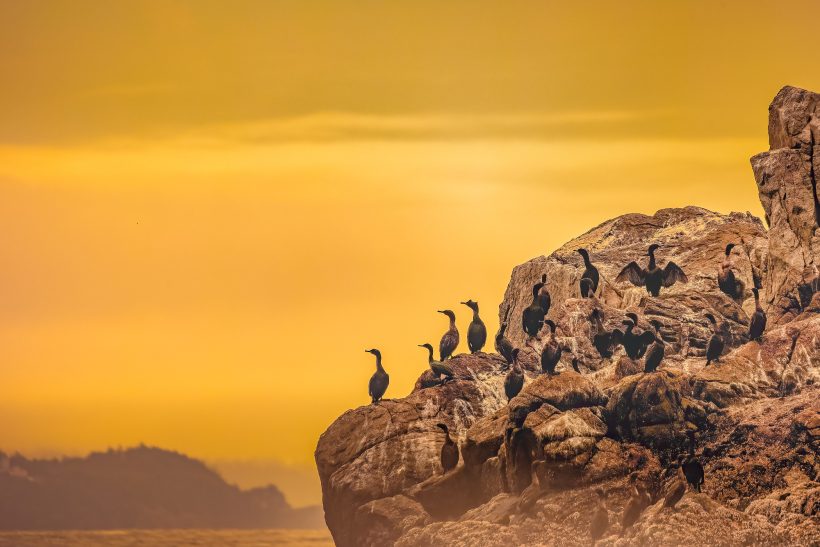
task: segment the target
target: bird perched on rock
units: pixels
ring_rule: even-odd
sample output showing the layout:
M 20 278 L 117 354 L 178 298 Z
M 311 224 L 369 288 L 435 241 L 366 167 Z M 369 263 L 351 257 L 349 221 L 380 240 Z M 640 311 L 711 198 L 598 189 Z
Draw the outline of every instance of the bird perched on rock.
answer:
M 585 269 L 581 276 L 580 284 L 582 298 L 590 297 L 596 293 L 598 288 L 600 275 L 598 270 L 591 262 L 587 249 L 580 248 L 575 251 L 582 256 L 585 265 Z M 585 283 L 583 279 L 588 279 L 589 281 Z M 585 286 L 588 296 L 585 295 Z
M 537 467 L 545 462 L 542 460 L 537 460 L 531 463 L 531 482 L 521 493 L 517 506 L 518 512 L 524 514 L 530 514 L 534 508 L 538 500 L 544 493 L 537 471 Z
M 654 253 L 656 249 L 661 246 L 657 244 L 651 244 L 648 249 L 649 263 L 646 269 L 642 268 L 634 261 L 630 262 L 619 274 L 616 279 L 617 282 L 629 281 L 636 286 L 644 286 L 651 296 L 659 296 L 661 287 L 671 287 L 674 283 L 679 281 L 686 284 L 688 277 L 678 265 L 671 261 L 662 269 L 657 266 Z
M 651 343 L 654 342 L 654 335 L 648 331 L 636 331 L 638 324 L 638 318 L 637 314 L 631 312 L 626 314 L 628 318 L 623 321 L 625 328 L 621 338 L 621 342 L 629 358 L 634 360 L 642 358 Z
M 687 482 L 681 467 L 678 467 L 675 477 L 664 499 L 663 508 L 670 508 L 674 509 L 676 505 L 682 498 L 686 492 Z
M 556 327 L 554 322 L 551 320 L 546 320 L 545 323 L 549 328 L 550 336 L 541 353 L 541 363 L 543 372 L 551 375 L 555 373 L 555 369 L 561 358 L 563 347 L 556 339 L 555 332 Z
M 538 296 L 538 300 L 539 306 L 543 312 L 545 317 L 551 306 L 551 296 L 546 286 L 547 279 L 547 275 L 546 273 L 542 275 L 541 282 L 543 286 L 539 289 Z
M 718 361 L 724 349 L 724 341 L 719 332 L 717 327 L 717 323 L 714 316 L 710 313 L 706 313 L 705 316 L 712 326 L 713 333 L 708 342 L 706 354 L 706 367 L 713 361 Z
M 766 313 L 760 305 L 759 292 L 757 288 L 752 289 L 755 301 L 755 311 L 751 319 L 749 329 L 749 338 L 759 342 L 765 330 L 767 319 Z
M 474 354 L 482 349 L 486 341 L 487 335 L 487 331 L 485 325 L 479 316 L 479 308 L 478 303 L 471 300 L 460 303 L 467 306 L 473 311 L 473 318 L 468 328 L 467 337 L 468 345 L 470 352 Z
M 602 321 L 602 313 L 598 308 L 594 308 L 590 314 L 590 318 L 592 322 L 592 329 L 593 335 L 592 342 L 601 357 L 608 358 L 612 356 L 615 348 L 623 339 L 623 332 L 617 328 L 610 331 L 606 331 Z
M 597 498 L 597 505 L 590 524 L 590 532 L 592 543 L 593 545 L 603 537 L 609 525 L 609 515 L 605 503 L 606 497 L 606 493 L 602 488 L 598 487 L 595 491 Z
M 745 290 L 745 286 L 743 282 L 736 277 L 733 268 L 733 263 L 730 256 L 732 249 L 735 247 L 735 243 L 729 243 L 725 249 L 725 256 L 719 268 L 718 277 L 717 277 L 719 289 L 733 299 L 738 299 L 742 297 Z
M 444 362 L 434 360 L 433 347 L 430 343 L 420 344 L 419 347 L 425 348 L 429 351 L 428 364 L 437 379 L 441 379 L 442 375 L 445 377 L 445 381 L 453 379 L 454 375 L 452 367 L 448 364 Z
M 441 313 L 445 315 L 449 318 L 449 328 L 441 338 L 439 347 L 440 351 L 440 358 L 442 362 L 451 356 L 459 344 L 459 333 L 455 321 L 455 315 L 453 311 L 449 310 L 438 310 L 438 313 Z
M 372 400 L 372 404 L 379 402 L 382 398 L 389 384 L 389 376 L 384 369 L 382 365 L 382 357 L 380 351 L 377 349 L 369 349 L 364 351 L 373 354 L 376 358 L 376 372 L 370 377 L 368 392 Z
M 457 444 L 451 439 L 448 428 L 445 424 L 440 423 L 436 425 L 445 433 L 445 441 L 443 446 L 442 446 L 440 459 L 443 470 L 445 474 L 457 466 L 459 459 L 459 449 Z
M 652 335 L 654 339 L 652 343 L 649 347 L 646 352 L 644 364 L 644 372 L 648 373 L 656 371 L 664 356 L 665 350 L 665 345 L 660 331 L 661 323 L 656 320 L 652 320 L 651 323 L 655 329 L 655 333 Z
M 523 310 L 522 317 L 522 326 L 524 331 L 531 337 L 536 337 L 541 328 L 546 314 L 541 307 L 539 295 L 540 291 L 544 284 L 538 281 L 532 288 L 532 304 Z
M 524 374 L 518 362 L 519 348 L 512 349 L 513 366 L 505 378 L 504 385 L 505 393 L 509 401 L 520 392 L 524 384 Z
M 631 496 L 624 509 L 621 521 L 622 534 L 628 529 L 634 525 L 637 521 L 642 513 L 651 503 L 651 497 L 644 487 L 637 479 L 637 473 L 633 472 L 629 477 L 629 481 L 631 485 Z
M 505 337 L 505 332 L 508 324 L 505 322 L 500 325 L 499 330 L 495 338 L 495 348 L 498 354 L 502 356 L 510 366 L 513 362 L 513 357 L 512 353 L 514 347 L 511 341 Z
M 682 465 L 683 472 L 688 484 L 699 493 L 701 492 L 701 487 L 704 482 L 705 472 L 702 464 L 695 456 L 695 432 L 691 430 L 687 432 L 689 439 L 689 452 L 688 456 Z

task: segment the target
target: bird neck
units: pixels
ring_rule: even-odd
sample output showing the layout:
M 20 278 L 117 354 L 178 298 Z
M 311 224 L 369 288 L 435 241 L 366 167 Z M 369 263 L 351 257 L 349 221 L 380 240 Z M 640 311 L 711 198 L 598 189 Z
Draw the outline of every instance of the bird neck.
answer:
M 656 266 L 656 261 L 654 253 L 652 250 L 649 254 L 649 262 L 648 269 L 651 270 L 655 268 Z
M 754 293 L 756 311 L 763 311 L 759 300 L 759 293 Z
M 589 256 L 586 254 L 582 254 L 583 262 L 584 260 L 585 267 L 590 268 L 592 265 Z
M 456 328 L 456 326 L 455 319 L 451 317 L 450 319 L 449 317 L 449 326 L 450 330 L 455 330 Z
M 428 347 L 424 349 L 427 349 L 429 354 L 428 358 L 428 362 L 432 363 L 434 360 L 434 355 L 432 347 Z
M 480 321 L 479 312 L 478 308 L 477 308 L 473 310 L 473 321 L 477 321 L 476 322 Z
M 384 371 L 382 364 L 382 360 L 381 355 L 377 355 L 376 358 L 376 367 L 378 371 Z

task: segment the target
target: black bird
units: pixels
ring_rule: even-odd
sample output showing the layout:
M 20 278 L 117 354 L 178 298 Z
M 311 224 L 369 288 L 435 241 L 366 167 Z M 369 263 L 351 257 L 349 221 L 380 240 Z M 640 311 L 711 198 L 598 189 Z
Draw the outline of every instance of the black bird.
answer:
M 522 316 L 522 325 L 523 329 L 530 337 L 536 337 L 543 324 L 544 318 L 546 314 L 541 307 L 539 293 L 544 284 L 540 282 L 533 285 L 532 292 L 533 297 L 531 305 L 524 309 Z
M 704 482 L 704 470 L 703 466 L 695 456 L 695 432 L 691 430 L 687 432 L 689 437 L 689 453 L 688 457 L 682 465 L 682 469 L 688 483 L 699 493 L 701 492 L 701 486 Z
M 594 298 L 594 292 L 592 288 L 593 284 L 591 278 L 581 278 L 580 283 L 580 294 L 582 298 Z
M 588 251 L 584 247 L 576 250 L 582 257 L 585 265 L 585 269 L 581 276 L 581 281 L 580 281 L 582 297 L 586 297 L 584 289 L 584 279 L 589 279 L 591 283 L 591 293 L 595 294 L 598 288 L 600 275 L 598 269 L 591 263 Z
M 761 307 L 759 299 L 759 292 L 757 288 L 753 288 L 752 290 L 755 300 L 755 307 L 756 309 L 751 319 L 749 329 L 749 336 L 751 340 L 760 341 L 766 326 L 767 318 L 765 311 Z
M 635 329 L 638 324 L 638 318 L 637 314 L 631 312 L 626 314 L 630 318 L 623 321 L 625 328 L 622 337 L 622 344 L 629 358 L 634 360 L 642 358 L 648 347 L 654 340 L 654 336 L 650 331 L 636 332 Z
M 369 349 L 364 351 L 373 354 L 376 358 L 376 372 L 370 377 L 368 392 L 371 397 L 373 403 L 379 402 L 383 396 L 389 384 L 389 376 L 384 369 L 381 362 L 382 358 L 379 349 Z
M 445 381 L 453 379 L 454 375 L 452 367 L 448 364 L 444 362 L 434 360 L 433 345 L 426 343 L 418 346 L 427 349 L 429 353 L 428 362 L 430 368 L 433 372 L 437 379 L 441 379 L 442 374 L 445 378 Z
M 523 387 L 524 381 L 524 374 L 517 360 L 519 349 L 517 348 L 512 350 L 513 358 L 513 368 L 508 373 L 505 379 L 504 386 L 506 397 L 510 400 L 518 394 Z
M 732 298 L 737 299 L 743 295 L 745 287 L 742 281 L 736 277 L 733 268 L 733 263 L 730 257 L 730 253 L 736 244 L 730 243 L 725 247 L 725 256 L 720 266 L 718 277 L 718 285 L 720 290 Z
M 665 350 L 665 345 L 660 330 L 661 323 L 656 320 L 652 320 L 651 322 L 655 329 L 655 334 L 650 333 L 654 339 L 653 343 L 649 347 L 646 352 L 644 364 L 644 372 L 649 373 L 656 371 L 664 356 Z
M 636 286 L 645 286 L 646 290 L 653 296 L 658 296 L 660 291 L 661 287 L 669 287 L 678 281 L 685 283 L 689 280 L 686 275 L 678 265 L 671 261 L 662 269 L 657 266 L 654 252 L 660 246 L 657 244 L 652 244 L 648 249 L 649 263 L 647 269 L 643 269 L 634 261 L 630 262 L 619 274 L 616 279 L 617 282 L 629 281 Z
M 612 356 L 614 349 L 623 339 L 623 332 L 617 328 L 609 332 L 605 330 L 601 317 L 602 313 L 598 308 L 594 308 L 591 313 L 590 317 L 593 323 L 593 337 L 592 342 L 601 357 L 608 358 Z
M 643 512 L 651 504 L 651 499 L 649 494 L 643 485 L 638 482 L 636 473 L 632 473 L 628 479 L 632 485 L 632 491 L 630 499 L 625 507 L 621 520 L 622 534 L 628 529 L 633 526 Z
M 547 274 L 542 274 L 541 283 L 544 285 L 539 289 L 538 298 L 539 305 L 543 312 L 544 316 L 546 316 L 551 306 L 551 297 L 546 285 L 547 278 Z
M 715 318 L 711 313 L 706 313 L 705 316 L 712 325 L 713 333 L 709 340 L 706 353 L 706 359 L 707 357 L 706 366 L 707 366 L 713 361 L 718 361 L 725 347 L 724 341 L 719 332 Z
M 555 373 L 555 369 L 561 358 L 563 347 L 555 338 L 555 331 L 556 327 L 554 322 L 550 320 L 546 320 L 544 323 L 550 328 L 550 339 L 544 346 L 541 356 L 541 363 L 543 372 L 551 375 Z
M 468 328 L 467 336 L 468 346 L 471 353 L 475 353 L 481 350 L 485 344 L 487 336 L 487 331 L 485 325 L 479 316 L 479 308 L 478 303 L 471 300 L 460 303 L 472 309 L 473 313 L 473 318 Z
M 502 356 L 507 361 L 508 365 L 513 363 L 513 345 L 511 341 L 505 337 L 504 333 L 507 327 L 507 322 L 500 324 L 500 328 L 495 338 L 495 348 L 498 354 Z
M 459 343 L 459 333 L 456 326 L 454 312 L 450 310 L 438 310 L 438 313 L 441 313 L 445 315 L 450 319 L 449 328 L 441 338 L 439 347 L 440 351 L 440 358 L 442 362 L 453 354 Z
M 609 525 L 609 516 L 608 511 L 605 505 L 606 495 L 605 491 L 599 487 L 595 492 L 598 498 L 597 505 L 595 512 L 593 515 L 590 526 L 590 533 L 593 545 L 600 539 L 602 538 Z
M 443 446 L 442 446 L 440 459 L 443 470 L 445 474 L 457 466 L 459 459 L 459 450 L 458 446 L 451 438 L 447 426 L 442 423 L 436 424 L 445 434 L 445 441 Z

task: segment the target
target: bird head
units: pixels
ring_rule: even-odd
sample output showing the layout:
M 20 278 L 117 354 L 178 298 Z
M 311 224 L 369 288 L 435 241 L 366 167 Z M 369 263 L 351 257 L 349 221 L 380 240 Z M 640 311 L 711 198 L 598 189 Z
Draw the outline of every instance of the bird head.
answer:
M 589 258 L 589 254 L 587 250 L 584 248 L 578 248 L 580 249 L 576 249 L 576 252 L 581 255 L 584 259 L 588 259 Z
M 423 348 L 424 348 L 431 352 L 433 351 L 433 348 L 431 344 L 427 343 L 423 344 L 417 346 Z
M 372 354 L 380 358 L 381 356 L 381 354 L 379 350 L 377 349 L 367 349 L 364 351 Z
M 632 312 L 627 312 L 629 313 L 624 314 L 631 319 L 633 323 L 634 326 L 637 326 L 639 321 L 638 320 L 638 316 L 636 313 Z
M 544 273 L 541 278 L 541 283 L 546 284 L 547 280 L 547 275 L 548 274 Z
M 658 244 L 651 244 L 648 249 L 647 254 L 648 256 L 652 256 L 654 254 L 655 250 L 659 248 L 661 246 Z
M 443 430 L 445 433 L 446 435 L 449 431 L 447 425 L 443 423 L 439 423 L 435 426 Z
M 660 333 L 660 330 L 663 325 L 660 321 L 654 319 L 650 321 L 650 324 L 654 327 L 656 332 Z
M 443 314 L 447 316 L 453 321 L 455 321 L 455 315 L 453 311 L 451 310 L 437 310 L 438 312 Z
M 467 301 L 461 302 L 460 303 L 464 305 L 465 305 L 474 311 L 478 312 L 478 303 L 474 301 L 470 300 Z
M 712 325 L 715 325 L 716 323 L 715 317 L 710 313 L 705 313 L 704 316 Z
M 555 323 L 551 320 L 548 319 L 544 321 L 545 326 L 546 325 L 549 326 L 550 330 L 554 333 L 556 331 L 556 327 Z
M 623 325 L 627 327 L 634 327 L 635 325 L 635 323 L 630 319 L 624 319 L 622 322 Z
M 725 249 L 725 255 L 728 257 L 735 245 L 734 243 L 728 243 Z
M 541 289 L 545 284 L 546 283 L 541 282 L 537 282 L 533 287 L 533 294 L 534 296 L 538 294 Z

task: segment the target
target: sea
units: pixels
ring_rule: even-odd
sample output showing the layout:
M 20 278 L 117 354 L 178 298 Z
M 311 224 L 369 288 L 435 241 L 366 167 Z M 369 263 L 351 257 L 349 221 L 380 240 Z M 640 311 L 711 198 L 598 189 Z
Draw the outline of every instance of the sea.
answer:
M 0 531 L 0 547 L 179 547 L 264 547 L 273 546 L 296 547 L 322 547 L 334 545 L 331 536 L 328 531 L 274 529 L 260 530 L 219 530 L 188 529 L 184 530 L 117 530 L 95 531 Z

